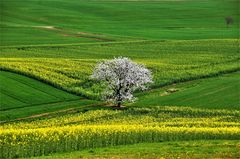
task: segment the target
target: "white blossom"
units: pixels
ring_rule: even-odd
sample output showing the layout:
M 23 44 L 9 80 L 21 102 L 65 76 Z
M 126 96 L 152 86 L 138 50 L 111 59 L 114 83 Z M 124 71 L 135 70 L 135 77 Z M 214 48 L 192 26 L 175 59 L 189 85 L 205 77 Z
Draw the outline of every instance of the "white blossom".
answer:
M 146 84 L 154 82 L 152 80 L 152 76 L 151 71 L 148 70 L 144 65 L 138 64 L 125 57 L 120 57 L 118 58 L 114 58 L 113 60 L 109 60 L 98 63 L 93 73 L 92 78 L 100 81 L 104 81 L 107 85 L 105 92 L 103 94 L 103 99 L 117 104 L 120 106 L 122 102 L 127 101 L 132 102 L 137 98 L 134 98 L 133 93 L 136 89 L 140 89 L 143 90 L 147 88 Z

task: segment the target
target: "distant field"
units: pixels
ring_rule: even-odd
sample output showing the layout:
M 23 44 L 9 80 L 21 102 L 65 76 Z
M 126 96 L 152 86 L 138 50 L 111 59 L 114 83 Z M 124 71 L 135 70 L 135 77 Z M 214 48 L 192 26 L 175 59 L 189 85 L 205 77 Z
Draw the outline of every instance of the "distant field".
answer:
M 165 106 L 165 105 L 172 106 L 170 105 L 179 106 L 188 106 L 202 108 L 228 109 L 235 109 L 240 110 L 240 98 L 239 94 L 240 84 L 240 73 L 238 72 L 218 77 L 212 78 L 183 83 L 175 85 L 171 85 L 163 88 L 145 92 L 138 95 L 139 100 L 131 105 L 147 107 L 148 106 L 156 106 L 160 105 Z
M 152 143 L 136 144 L 132 145 L 118 146 L 106 148 L 99 148 L 80 151 L 69 153 L 63 153 L 57 154 L 41 157 L 34 157 L 31 159 L 77 159 L 81 158 L 88 159 L 96 159 L 94 158 L 103 159 L 124 159 L 128 158 L 135 159 L 153 159 L 160 158 L 169 159 L 176 158 L 191 159 L 214 158 L 236 158 L 240 155 L 239 150 L 240 142 L 235 140 L 202 140 L 198 141 L 188 141 L 172 142 Z
M 0 5 L 1 7 L 1 37 L 5 40 L 1 41 L 1 46 L 18 45 L 45 44 L 58 44 L 75 43 L 96 42 L 117 41 L 137 39 L 209 39 L 238 38 L 239 11 L 238 13 L 238 0 L 212 0 L 204 1 L 200 0 L 188 1 L 101 1 L 93 1 L 75 0 L 71 1 L 61 0 L 46 0 L 42 1 L 30 0 L 2 0 Z M 228 28 L 225 23 L 225 16 L 232 16 L 234 20 L 234 24 Z

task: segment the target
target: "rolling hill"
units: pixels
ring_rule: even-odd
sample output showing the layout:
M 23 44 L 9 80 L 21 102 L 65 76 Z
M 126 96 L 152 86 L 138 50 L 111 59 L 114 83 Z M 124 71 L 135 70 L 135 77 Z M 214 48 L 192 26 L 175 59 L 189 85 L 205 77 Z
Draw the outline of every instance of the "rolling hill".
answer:
M 166 105 L 171 106 L 189 106 L 193 107 L 202 108 L 217 109 L 240 110 L 239 102 L 240 100 L 239 94 L 240 82 L 240 76 L 239 72 L 233 73 L 217 77 L 198 80 L 178 84 L 174 84 L 169 86 L 143 93 L 138 95 L 139 99 L 140 100 L 135 103 L 131 105 L 147 107 L 145 106 L 151 106 L 156 106 L 160 105 L 164 106 Z
M 85 100 L 79 96 L 73 95 L 53 87 L 41 82 L 24 76 L 9 72 L 0 71 L 0 79 L 1 83 L 0 88 L 0 96 L 1 100 L 0 105 L 0 117 L 1 121 L 12 120 L 12 119 L 21 118 L 34 115 L 39 114 L 73 108 L 80 107 L 83 105 L 88 105 L 94 103 L 94 101 Z
M 238 38 L 238 30 L 239 16 L 237 0 L 217 1 L 218 0 L 202 1 L 141 1 L 137 2 L 131 1 L 119 1 L 115 0 L 107 1 L 94 1 L 74 0 L 70 1 L 62 0 L 26 0 L 22 1 L 10 0 L 12 1 L 4 0 L 1 3 L 1 36 L 5 40 L 1 42 L 1 46 L 24 45 L 79 43 L 92 42 L 99 42 L 144 39 L 150 40 L 169 39 L 213 39 L 234 38 Z M 234 24 L 228 29 L 225 23 L 225 17 L 232 16 L 234 20 Z
M 240 17 L 238 0 L 68 0 L 0 0 L 0 33 L 1 37 L 0 50 L 0 152 L 0 158 L 7 159 L 30 157 L 49 158 L 137 158 L 141 157 L 152 158 L 212 158 L 235 158 L 239 156 L 240 124 L 239 74 L 240 68 L 239 41 L 239 23 Z M 150 85 L 150 90 L 143 92 L 137 91 L 135 95 L 140 99 L 134 103 L 124 103 L 125 107 L 119 108 L 113 107 L 111 103 L 100 101 L 101 93 L 104 88 L 100 83 L 90 78 L 94 66 L 100 61 L 120 56 L 128 57 L 135 62 L 143 64 L 152 72 L 154 83 Z M 227 27 L 225 17 L 233 18 L 233 23 Z
M 25 107 L 42 104 L 51 103 L 70 100 L 76 100 L 80 98 L 78 97 L 54 88 L 48 85 L 32 79 L 27 77 L 22 76 L 14 73 L 6 72 L 1 71 L 0 73 L 1 87 L 0 85 L 1 93 L 1 98 L 5 99 L 1 101 L 1 106 L 0 110 L 5 110 L 12 109 L 20 107 Z

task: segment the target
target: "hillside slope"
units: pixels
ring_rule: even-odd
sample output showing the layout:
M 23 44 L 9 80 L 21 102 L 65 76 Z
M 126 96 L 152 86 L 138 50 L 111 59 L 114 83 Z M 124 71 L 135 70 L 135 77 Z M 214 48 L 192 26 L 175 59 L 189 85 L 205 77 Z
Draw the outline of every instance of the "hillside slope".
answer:
M 238 32 L 239 16 L 238 7 L 238 0 L 232 0 L 222 1 L 212 0 L 204 1 L 200 0 L 188 1 L 140 1 L 136 2 L 130 1 L 104 1 L 98 0 L 94 1 L 76 0 L 46 0 L 42 1 L 36 0 L 12 1 L 4 0 L 0 3 L 1 9 L 1 35 L 4 40 L 1 45 L 52 44 L 92 42 L 113 41 L 135 39 L 201 39 L 238 38 Z M 234 24 L 227 29 L 224 18 L 228 16 L 232 16 L 234 20 Z
M 24 76 L 8 72 L 1 71 L 0 74 L 1 85 L 0 86 L 0 95 L 3 100 L 1 100 L 1 105 L 0 110 L 6 110 L 15 108 L 20 107 L 25 107 L 34 105 L 50 103 L 68 100 L 74 100 L 79 99 L 79 97 L 65 92 L 52 87 L 48 85 Z
M 66 110 L 77 108 L 82 108 L 84 109 L 94 103 L 96 104 L 96 101 L 87 100 L 75 95 L 70 94 L 61 90 L 55 88 L 39 81 L 17 74 L 9 72 L 0 71 L 0 84 L 1 82 L 0 89 L 0 121 L 10 120 L 18 118 L 22 118 L 35 115 L 57 111 Z
M 221 109 L 236 110 L 240 110 L 240 98 L 239 94 L 240 82 L 240 72 L 228 74 L 222 76 L 211 78 L 199 80 L 177 84 L 172 85 L 162 88 L 143 93 L 138 95 L 139 99 L 140 100 L 133 104 L 132 105 L 138 106 L 160 106 L 158 105 L 167 106 L 165 105 L 172 106 L 170 105 L 179 106 L 188 106 L 200 108 Z

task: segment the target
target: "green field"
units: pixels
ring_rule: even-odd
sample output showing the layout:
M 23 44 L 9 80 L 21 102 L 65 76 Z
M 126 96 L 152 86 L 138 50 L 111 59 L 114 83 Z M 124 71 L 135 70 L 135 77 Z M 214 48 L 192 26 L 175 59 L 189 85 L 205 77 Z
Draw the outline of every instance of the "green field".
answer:
M 4 70 L 8 70 L 24 74 L 49 83 L 54 86 L 72 93 L 95 99 L 99 96 L 99 92 L 103 89 L 95 82 L 89 79 L 90 76 L 96 63 L 102 59 L 111 58 L 118 56 L 127 56 L 140 63 L 144 64 L 153 72 L 154 78 L 154 82 L 152 88 L 183 81 L 190 80 L 217 75 L 222 73 L 231 72 L 239 70 L 239 65 L 240 57 L 238 51 L 239 40 L 234 39 L 230 40 L 196 40 L 190 41 L 182 40 L 176 41 L 123 43 L 117 44 L 103 44 L 87 45 L 87 44 L 76 46 L 50 47 L 29 47 L 23 49 L 13 48 L 4 48 L 0 57 L 0 68 Z
M 239 72 L 234 73 L 218 77 L 194 81 L 171 85 L 163 88 L 149 91 L 147 92 L 137 94 L 139 99 L 136 103 L 130 105 L 141 106 L 145 107 L 149 105 L 152 106 L 156 106 L 160 105 L 164 106 L 168 105 L 169 106 L 190 106 L 200 108 L 209 108 L 209 109 L 213 108 L 217 109 L 240 110 L 240 102 L 239 104 L 240 99 L 239 95 L 240 83 L 240 76 Z
M 31 0 L 20 1 L 16 0 L 3 0 L 1 3 L 1 10 L 2 19 L 1 24 L 3 41 L 1 45 L 7 46 L 11 45 L 50 44 L 93 42 L 111 41 L 139 39 L 210 39 L 237 38 L 239 17 L 237 0 L 232 0 L 188 1 L 143 1 L 139 2 L 129 1 L 119 1 L 115 0 L 107 1 L 79 1 L 75 0 L 70 2 L 63 0 L 47 0 L 43 1 Z M 224 18 L 231 15 L 234 19 L 234 24 L 230 29 L 226 26 Z M 52 26 L 53 28 L 45 27 Z
M 42 157 L 35 157 L 31 159 L 77 159 L 81 158 L 92 159 L 96 158 L 103 159 L 122 159 L 129 158 L 138 159 L 140 158 L 145 159 L 166 158 L 164 159 L 179 158 L 191 159 L 214 158 L 236 158 L 240 155 L 239 152 L 239 142 L 232 140 L 225 140 L 221 141 L 217 140 L 215 141 L 209 140 L 199 141 L 188 141 L 174 142 L 152 143 L 137 144 L 125 146 L 119 146 L 108 148 L 104 148 L 92 149 L 83 151 L 68 153 L 59 154 L 50 156 Z
M 1 91 L 1 96 L 4 100 L 1 101 L 1 106 L 0 110 L 7 110 L 22 107 L 29 107 L 42 104 L 51 103 L 55 103 L 63 101 L 72 100 L 79 100 L 81 99 L 77 96 L 72 95 L 65 92 L 49 86 L 45 84 L 27 77 L 8 72 L 5 72 L 1 71 L 0 73 L 1 87 L 0 85 Z
M 240 97 L 239 90 L 240 86 L 239 21 L 240 17 L 238 0 L 121 0 L 88 0 L 43 0 L 1 0 L 0 5 L 1 31 L 0 62 L 0 158 L 7 159 L 40 156 L 39 159 L 50 158 L 150 158 L 238 158 L 239 154 L 240 126 Z M 100 83 L 90 79 L 93 69 L 98 62 L 120 56 L 128 57 L 135 62 L 145 65 L 153 74 L 154 83 L 150 85 L 150 89 L 144 92 L 134 92 L 138 99 L 135 103 L 124 103 L 124 108 L 116 109 L 110 104 L 100 100 L 103 87 Z M 224 19 L 230 15 L 233 19 L 233 24 L 227 26 Z
M 1 71 L 0 74 L 0 79 L 1 83 L 0 88 L 1 92 L 0 93 L 1 100 L 0 105 L 0 109 L 1 113 L 0 116 L 1 121 L 6 121 L 12 119 L 21 118 L 54 111 L 58 111 L 63 109 L 67 109 L 79 107 L 83 105 L 87 106 L 97 102 L 84 99 L 78 96 L 74 95 L 68 93 L 50 86 L 46 84 L 30 78 L 20 75 L 13 73 Z
M 69 109 L 74 112 L 78 112 L 101 108 L 94 106 L 102 103 L 92 100 L 87 100 L 64 92 L 32 79 L 19 75 L 8 72 L 1 72 L 1 78 L 4 84 L 0 87 L 10 88 L 5 84 L 9 84 L 12 80 L 6 80 L 7 77 L 15 78 L 14 81 L 18 80 L 19 81 L 12 86 L 19 88 L 16 92 L 11 92 L 16 89 L 7 89 L 7 91 L 1 88 L 1 95 L 2 99 L 1 106 L 1 112 L 0 117 L 2 121 L 12 120 L 31 116 L 38 115 L 35 117 L 41 117 L 43 113 L 53 112 L 42 116 L 49 116 L 62 110 Z M 155 89 L 142 93 L 136 93 L 138 100 L 132 104 L 126 104 L 129 106 L 139 106 L 144 107 L 161 106 L 187 106 L 195 108 L 223 109 L 234 110 L 239 110 L 239 72 L 221 76 L 199 80 L 170 85 L 159 89 Z M 14 100 L 5 97 L 6 92 L 15 96 Z M 41 90 L 44 97 L 38 98 L 41 96 L 32 96 L 36 93 Z M 58 100 L 49 95 L 42 92 L 48 92 L 54 96 L 58 95 Z M 172 89 L 177 91 L 175 92 L 168 92 Z M 16 100 L 16 96 L 22 100 L 20 101 Z M 28 84 L 29 90 L 25 84 Z M 22 101 L 25 103 L 18 104 Z M 26 104 L 27 102 L 31 103 Z

